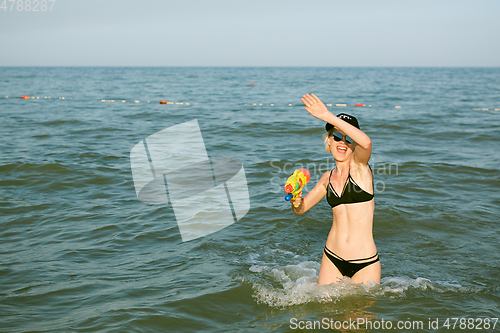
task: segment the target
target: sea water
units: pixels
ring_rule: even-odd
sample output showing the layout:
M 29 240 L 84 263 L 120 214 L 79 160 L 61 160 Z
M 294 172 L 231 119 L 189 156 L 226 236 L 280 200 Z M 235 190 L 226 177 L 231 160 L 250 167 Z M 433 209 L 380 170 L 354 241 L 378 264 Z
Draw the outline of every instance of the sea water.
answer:
M 499 254 L 500 174 L 500 68 L 121 68 L 70 68 L 4 67 L 0 69 L 1 158 L 0 163 L 0 311 L 0 330 L 6 332 L 130 332 L 198 332 L 287 332 L 320 321 L 335 323 L 362 320 L 376 323 L 422 322 L 424 332 L 436 331 L 430 323 L 437 319 L 440 330 L 453 317 L 458 331 L 462 321 L 471 319 L 486 330 L 485 319 L 500 317 Z M 348 278 L 335 285 L 316 285 L 322 252 L 333 218 L 325 199 L 301 217 L 293 214 L 281 188 L 296 168 L 307 167 L 312 177 L 306 192 L 335 164 L 323 147 L 324 123 L 308 114 L 299 100 L 304 93 L 316 93 L 333 112 L 354 114 L 374 144 L 370 164 L 374 174 L 375 196 L 374 237 L 382 264 L 382 284 L 355 285 Z M 250 207 L 245 216 L 223 230 L 183 243 L 172 205 L 147 204 L 137 199 L 130 161 L 131 148 L 155 132 L 196 119 L 198 123 L 209 158 L 228 157 L 241 161 L 246 175 Z M 364 325 L 356 332 L 377 330 Z

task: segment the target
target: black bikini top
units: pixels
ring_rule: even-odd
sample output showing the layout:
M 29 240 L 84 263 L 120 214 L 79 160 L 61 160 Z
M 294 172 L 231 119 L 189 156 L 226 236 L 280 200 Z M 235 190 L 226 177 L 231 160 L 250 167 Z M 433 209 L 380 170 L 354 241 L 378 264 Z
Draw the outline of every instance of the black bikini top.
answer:
M 330 182 L 331 174 L 332 176 L 333 168 L 332 170 L 329 179 L 327 191 L 327 201 L 332 208 L 338 205 L 343 204 L 348 204 L 369 201 L 374 198 L 374 194 L 371 194 L 365 191 L 358 186 L 349 173 L 348 177 L 346 180 L 342 194 L 339 197 L 338 195 Z

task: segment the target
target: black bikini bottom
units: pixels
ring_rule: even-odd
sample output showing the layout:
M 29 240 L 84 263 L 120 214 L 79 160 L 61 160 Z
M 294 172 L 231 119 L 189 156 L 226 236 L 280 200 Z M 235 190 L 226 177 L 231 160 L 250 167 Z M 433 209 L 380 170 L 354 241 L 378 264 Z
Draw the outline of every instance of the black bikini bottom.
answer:
M 372 264 L 379 261 L 378 252 L 373 256 L 367 258 L 359 259 L 345 260 L 334 253 L 325 246 L 324 253 L 330 260 L 338 269 L 343 276 L 347 276 L 351 278 L 354 274 L 363 268 Z

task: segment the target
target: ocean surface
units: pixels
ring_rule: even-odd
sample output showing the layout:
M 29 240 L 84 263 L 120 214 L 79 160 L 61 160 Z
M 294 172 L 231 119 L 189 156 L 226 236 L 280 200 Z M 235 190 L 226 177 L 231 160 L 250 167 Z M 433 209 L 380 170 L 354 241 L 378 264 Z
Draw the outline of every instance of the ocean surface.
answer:
M 401 320 L 405 332 L 465 331 L 499 331 L 500 323 L 493 325 L 500 312 L 500 68 L 96 68 L 0 67 L 0 189 L 0 332 L 260 332 L 319 331 L 318 321 L 332 323 L 332 331 L 353 332 L 382 331 L 381 322 L 390 322 L 394 331 Z M 304 93 L 316 93 L 334 113 L 346 112 L 356 116 L 373 143 L 371 166 L 374 172 L 375 197 L 374 238 L 381 258 L 382 276 L 381 285 L 355 285 L 347 278 L 337 285 L 317 286 L 317 278 L 323 249 L 332 221 L 332 212 L 325 199 L 303 216 L 294 215 L 281 187 L 295 169 L 306 166 L 313 176 L 306 193 L 334 163 L 323 147 L 324 123 L 308 114 L 299 100 Z M 250 208 L 244 217 L 220 231 L 184 243 L 171 205 L 146 204 L 137 199 L 130 163 L 130 150 L 143 139 L 163 129 L 197 119 L 209 158 L 228 157 L 242 161 L 248 185 Z M 347 321 L 371 321 L 372 327 L 333 327 Z M 422 321 L 424 328 L 416 329 L 407 324 Z M 439 328 L 430 324 L 437 319 Z M 158 104 L 163 99 L 172 104 Z

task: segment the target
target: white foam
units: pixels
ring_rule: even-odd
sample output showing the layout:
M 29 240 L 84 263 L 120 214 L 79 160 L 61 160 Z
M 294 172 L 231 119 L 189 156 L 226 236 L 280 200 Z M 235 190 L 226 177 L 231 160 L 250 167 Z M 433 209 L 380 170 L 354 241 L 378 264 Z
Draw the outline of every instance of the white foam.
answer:
M 464 287 L 455 282 L 432 281 L 428 278 L 418 277 L 414 279 L 407 277 L 384 277 L 379 284 L 374 283 L 366 285 L 362 284 L 354 284 L 351 279 L 345 278 L 336 284 L 324 285 L 317 285 L 320 262 L 308 260 L 294 253 L 287 251 L 272 249 L 267 249 L 260 253 L 249 253 L 246 263 L 250 265 L 249 274 L 241 277 L 241 281 L 251 282 L 254 293 L 253 297 L 260 303 L 279 308 L 309 303 L 334 303 L 346 297 L 356 295 L 365 295 L 378 297 L 405 298 L 408 292 L 467 293 L 475 291 L 469 287 Z M 299 262 L 295 264 L 280 265 L 276 262 L 275 253 L 280 253 L 280 262 Z
M 249 270 L 254 273 L 259 273 L 265 270 L 266 268 L 267 270 L 267 266 L 254 265 L 252 266 L 251 266 Z
M 406 277 L 386 277 L 381 280 L 381 285 L 377 293 L 394 297 L 404 297 L 409 290 L 420 291 L 429 291 L 441 293 L 449 292 L 454 293 L 463 293 L 474 292 L 473 288 L 469 287 L 464 287 L 456 282 L 436 281 L 432 281 L 426 278 L 420 277 L 413 279 Z
M 356 285 L 349 279 L 343 279 L 339 284 L 325 285 L 317 285 L 320 264 L 312 261 L 305 261 L 297 264 L 274 268 L 262 265 L 253 265 L 249 270 L 253 273 L 257 273 L 261 275 L 257 281 L 253 281 L 254 298 L 260 303 L 279 308 L 313 302 L 322 303 L 336 302 L 341 298 L 346 296 L 360 293 L 365 294 L 372 286 Z

